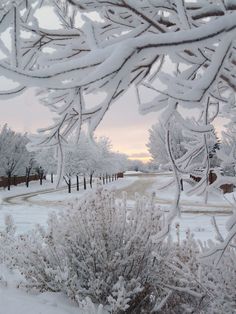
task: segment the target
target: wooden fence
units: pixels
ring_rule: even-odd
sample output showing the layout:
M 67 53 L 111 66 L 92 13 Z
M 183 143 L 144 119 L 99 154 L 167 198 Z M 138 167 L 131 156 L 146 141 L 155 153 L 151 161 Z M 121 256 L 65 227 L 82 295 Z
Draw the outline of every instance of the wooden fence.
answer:
M 223 192 L 224 194 L 233 192 L 234 188 L 234 185 L 232 184 L 224 184 L 220 186 L 220 188 Z M 215 173 L 211 172 L 209 174 L 208 181 L 209 179 L 209 184 L 211 184 L 216 181 L 217 177 L 217 175 Z M 190 175 L 190 179 L 191 178 L 196 182 L 200 182 L 201 178 L 201 177 L 196 176 L 192 175 Z
M 14 176 L 10 178 L 10 185 L 15 185 L 15 186 L 21 183 L 26 183 L 26 176 Z M 1 187 L 5 188 L 8 187 L 9 182 L 9 178 L 5 177 L 0 177 L 0 189 Z M 40 179 L 38 175 L 37 174 L 29 176 L 29 181 L 36 181 Z

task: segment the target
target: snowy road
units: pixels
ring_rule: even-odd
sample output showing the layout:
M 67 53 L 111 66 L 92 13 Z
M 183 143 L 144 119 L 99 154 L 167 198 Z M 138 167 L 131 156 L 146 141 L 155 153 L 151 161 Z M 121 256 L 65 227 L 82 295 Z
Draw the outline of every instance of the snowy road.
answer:
M 4 217 L 9 214 L 12 216 L 17 227 L 17 232 L 21 233 L 29 230 L 33 228 L 35 224 L 45 225 L 49 214 L 53 212 L 58 212 L 70 206 L 76 199 L 80 199 L 87 196 L 85 195 L 91 192 L 90 187 L 85 191 L 83 190 L 77 191 L 74 185 L 71 194 L 67 193 L 67 187 L 63 187 L 59 189 L 55 190 L 50 183 L 45 183 L 43 187 L 38 185 L 36 182 L 30 185 L 31 192 L 24 185 L 13 187 L 11 191 L 0 190 L 0 197 L 1 201 L 0 206 L 0 230 L 4 225 Z M 134 182 L 138 178 L 134 177 L 132 178 L 128 178 L 124 180 L 120 179 L 116 181 L 108 183 L 105 188 L 109 189 L 124 188 Z
M 52 189 L 49 184 L 48 187 L 40 190 L 33 189 L 31 192 L 23 192 L 9 196 L 5 193 L 5 197 L 2 197 L 2 203 L 0 207 L 0 228 L 3 224 L 5 214 L 12 214 L 19 232 L 23 232 L 29 230 L 37 223 L 45 225 L 48 215 L 54 211 L 59 211 L 68 208 L 68 204 L 72 202 L 76 199 L 80 199 L 90 192 L 90 190 L 77 192 L 73 188 L 72 194 L 68 194 L 65 186 L 58 190 Z M 210 197 L 209 203 L 205 205 L 201 198 L 193 197 L 188 197 L 184 195 L 181 201 L 182 217 L 175 220 L 180 223 L 181 234 L 184 235 L 186 230 L 190 229 L 195 233 L 198 238 L 203 239 L 214 237 L 214 232 L 210 220 L 213 215 L 217 217 L 217 221 L 219 225 L 220 230 L 225 233 L 224 227 L 225 223 L 231 212 L 231 208 L 225 199 L 214 196 Z M 156 196 L 155 200 L 162 210 L 167 211 L 172 202 L 175 187 L 171 186 L 164 190 L 160 188 L 171 180 L 171 174 L 166 174 L 129 176 L 107 185 L 105 187 L 115 191 L 117 198 L 121 198 L 122 191 L 126 191 L 129 204 L 132 206 L 135 199 L 135 193 L 148 196 L 155 192 Z
M 173 202 L 173 197 L 175 192 L 174 187 L 170 187 L 171 190 L 163 192 L 162 189 L 160 190 L 157 183 L 160 177 L 164 182 L 163 177 L 172 178 L 170 173 L 164 175 L 162 174 L 154 176 L 152 175 L 139 175 L 138 177 L 139 179 L 132 184 L 128 186 L 125 190 L 127 194 L 127 200 L 135 200 L 135 192 L 141 195 L 150 196 L 154 193 L 156 194 L 155 200 L 157 204 L 162 205 L 171 205 Z M 214 215 L 225 214 L 232 214 L 232 207 L 227 201 L 222 198 L 218 199 L 217 197 L 216 201 L 210 201 L 209 203 L 205 204 L 202 198 L 195 199 L 197 198 L 183 196 L 185 197 L 180 201 L 181 209 L 182 213 L 201 213 Z M 123 189 L 117 191 L 117 197 L 121 198 L 121 194 Z M 166 197 L 161 197 L 164 193 Z M 168 206 L 163 206 L 166 208 Z
M 209 195 L 209 202 L 205 205 L 203 198 L 194 196 L 187 197 L 184 192 L 180 204 L 182 213 L 180 218 L 176 218 L 173 224 L 174 226 L 177 222 L 180 226 L 180 237 L 184 238 L 187 230 L 190 229 L 199 240 L 215 239 L 215 232 L 211 222 L 212 216 L 215 216 L 219 229 L 222 233 L 222 235 L 226 235 L 225 224 L 226 222 L 232 212 L 232 208 L 226 196 L 218 195 Z M 172 179 L 172 175 L 168 173 L 154 176 L 152 175 L 142 175 L 138 176 L 139 179 L 125 189 L 127 197 L 131 204 L 135 201 L 135 192 L 137 192 L 141 195 L 150 196 L 155 192 L 156 196 L 155 201 L 163 210 L 167 211 L 173 201 L 175 190 L 173 185 L 163 190 L 162 187 L 166 185 L 166 183 Z M 117 197 L 121 198 L 122 189 L 117 191 Z M 172 228 L 172 233 L 175 238 L 175 228 Z
M 126 191 L 128 200 L 134 200 L 136 192 L 140 195 L 150 196 L 154 191 L 156 195 L 155 199 L 157 204 L 162 205 L 171 205 L 173 201 L 174 187 L 171 187 L 171 190 L 163 192 L 156 183 L 164 181 L 163 178 L 171 178 L 171 174 L 167 173 L 167 174 L 154 175 L 152 174 L 134 176 L 138 179 L 132 181 L 127 186 L 121 185 L 116 187 L 116 181 L 111 186 L 112 188 L 116 188 L 116 194 L 118 198 L 121 198 L 122 192 Z M 73 194 L 66 194 L 67 187 L 62 187 L 56 190 L 52 188 L 24 193 L 17 195 L 9 196 L 2 199 L 2 204 L 20 205 L 24 204 L 28 205 L 49 206 L 64 206 L 68 204 L 67 201 L 76 197 L 80 197 L 85 193 L 89 193 L 90 189 L 86 191 L 80 191 L 77 195 Z M 231 206 L 226 201 L 222 199 L 205 204 L 202 199 L 198 199 L 190 197 L 186 198 L 186 197 L 180 201 L 182 212 L 187 213 L 201 213 L 218 215 L 219 214 L 231 214 L 232 212 Z M 40 197 L 40 195 L 49 195 L 44 197 Z M 110 189 L 110 185 L 105 187 Z M 59 193 L 62 197 L 58 197 L 58 193 Z M 123 180 L 127 180 L 128 176 Z M 167 206 L 163 207 L 167 209 Z
M 3 199 L 3 203 L 17 205 L 28 203 L 30 199 L 36 196 L 43 194 L 50 194 L 55 193 L 59 191 L 64 191 L 68 188 L 64 187 L 56 190 L 54 189 L 48 189 L 40 191 L 26 193 L 18 195 L 11 196 L 4 198 Z

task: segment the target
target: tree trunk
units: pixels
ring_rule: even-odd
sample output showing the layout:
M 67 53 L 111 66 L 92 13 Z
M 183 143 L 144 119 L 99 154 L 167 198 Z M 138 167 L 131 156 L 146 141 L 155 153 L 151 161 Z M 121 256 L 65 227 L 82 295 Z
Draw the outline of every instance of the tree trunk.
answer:
M 90 186 L 92 189 L 92 184 L 93 174 L 90 174 Z
M 104 174 L 102 178 L 103 182 L 103 186 L 105 183 L 105 179 Z
M 26 185 L 27 189 L 29 187 L 30 175 L 30 171 L 32 170 L 27 167 L 26 170 Z
M 53 180 L 53 173 L 51 173 L 51 183 L 55 182 Z
M 8 174 L 8 178 L 7 185 L 8 190 L 10 190 L 11 182 L 11 174 Z
M 106 183 L 108 183 L 108 175 L 106 173 Z
M 41 172 L 39 176 L 40 184 L 41 186 L 42 184 L 43 178 L 43 174 Z
M 69 179 L 68 182 L 68 193 L 71 193 L 71 179 Z
M 77 191 L 79 191 L 79 177 L 80 176 L 76 175 L 76 181 Z
M 29 185 L 29 173 L 27 170 L 26 175 L 26 186 L 28 189 Z
M 181 192 L 182 190 L 183 192 L 183 179 L 180 179 Z
M 86 190 L 86 177 L 84 175 L 84 190 Z

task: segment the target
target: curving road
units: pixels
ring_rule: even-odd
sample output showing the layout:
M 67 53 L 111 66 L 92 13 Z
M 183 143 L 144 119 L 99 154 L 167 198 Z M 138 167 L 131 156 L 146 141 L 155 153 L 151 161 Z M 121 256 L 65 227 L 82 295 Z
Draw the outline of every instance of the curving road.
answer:
M 41 200 L 33 199 L 37 196 L 40 195 L 58 193 L 58 191 L 66 191 L 67 187 L 62 187 L 56 190 L 52 188 L 38 191 L 34 192 L 30 192 L 18 195 L 12 196 L 7 197 L 3 199 L 3 204 L 21 205 L 29 203 L 40 206 L 61 206 L 65 205 L 63 201 L 59 200 Z M 139 179 L 135 181 L 128 186 L 124 188 L 117 189 L 116 192 L 117 198 L 121 198 L 122 193 L 124 190 L 127 194 L 127 200 L 135 200 L 135 194 L 150 196 L 153 190 L 153 186 L 157 181 L 158 177 L 163 177 L 163 174 L 149 175 L 141 175 L 136 175 Z M 231 206 L 226 204 L 204 204 L 189 200 L 181 200 L 180 204 L 181 206 L 182 212 L 189 213 L 196 213 L 215 214 L 213 215 L 222 214 L 231 214 L 232 212 Z M 161 196 L 162 191 L 157 190 L 155 200 L 157 204 L 162 205 L 171 205 L 173 201 L 162 197 Z M 165 174 L 165 176 L 171 178 L 171 174 Z
M 34 204 L 42 206 L 49 205 L 60 205 L 61 203 L 61 201 L 51 201 L 37 200 L 33 200 L 33 198 L 39 195 L 50 194 L 54 193 L 58 193 L 58 191 L 66 191 L 67 189 L 67 187 L 62 187 L 57 189 L 53 188 L 42 190 L 31 192 L 26 193 L 13 196 L 11 196 L 3 198 L 2 202 L 6 204 L 17 205 L 28 204 L 26 203 Z
M 35 199 L 36 196 L 45 194 L 49 194 L 58 193 L 58 191 L 66 191 L 67 187 L 66 186 L 60 188 L 56 190 L 53 188 L 38 191 L 30 192 L 14 196 L 10 196 L 3 199 L 3 204 L 19 205 L 28 204 L 32 204 L 40 206 L 64 206 L 68 204 L 68 202 L 64 202 L 61 200 L 41 200 Z M 158 174 L 154 176 L 153 174 L 149 175 L 136 175 L 139 179 L 135 181 L 126 187 L 117 189 L 116 192 L 117 198 L 122 198 L 122 192 L 126 191 L 128 200 L 135 200 L 135 194 L 150 196 L 152 191 L 154 190 L 154 186 L 158 179 Z M 209 204 L 197 203 L 195 201 L 187 200 L 182 200 L 180 203 L 182 212 L 187 213 L 199 213 L 215 215 L 225 214 L 232 214 L 232 209 L 230 205 L 224 204 L 219 204 L 213 203 Z M 155 200 L 157 204 L 166 206 L 171 205 L 173 201 L 161 197 L 162 191 L 156 190 L 156 195 Z M 164 176 L 172 178 L 170 174 L 165 174 Z M 163 174 L 160 176 L 163 177 Z
M 78 198 L 78 196 L 86 196 L 82 192 L 78 193 L 73 193 L 71 196 L 64 192 L 68 187 L 63 187 L 58 190 L 51 188 L 25 193 L 18 195 L 5 197 L 0 206 L 0 228 L 4 227 L 4 217 L 7 213 L 12 215 L 19 233 L 30 230 L 37 224 L 46 225 L 49 214 L 54 211 L 59 211 L 68 208 L 68 204 L 74 198 Z M 211 225 L 211 216 L 216 216 L 220 229 L 225 235 L 225 223 L 231 211 L 231 207 L 226 204 L 203 204 L 185 199 L 181 203 L 182 212 L 181 219 L 181 235 L 184 238 L 187 229 L 191 229 L 198 239 L 206 240 L 204 239 L 214 238 L 214 231 Z M 115 189 L 116 184 L 113 185 L 117 198 L 122 198 L 122 191 L 126 191 L 130 207 L 135 199 L 135 193 L 137 192 L 141 195 L 150 196 L 154 190 L 156 193 L 156 203 L 160 205 L 162 209 L 168 211 L 168 205 L 172 205 L 172 201 L 168 199 L 168 194 L 162 190 L 157 190 L 157 182 L 162 183 L 170 178 L 169 174 L 163 177 L 163 174 L 154 176 L 148 175 L 139 175 L 136 181 L 128 180 L 124 181 L 120 181 L 121 186 L 126 184 L 126 187 L 119 188 L 119 184 Z M 105 188 L 111 189 L 113 186 L 106 185 Z M 38 198 L 39 195 L 45 195 L 42 199 Z M 176 221 L 180 218 L 176 217 Z
M 143 175 L 139 176 L 139 180 L 136 181 L 126 188 L 125 190 L 127 194 L 127 199 L 131 200 L 135 200 L 135 193 L 139 193 L 141 195 L 151 196 L 153 190 L 156 195 L 155 199 L 156 203 L 160 205 L 171 205 L 173 202 L 173 200 L 164 198 L 161 197 L 162 190 L 154 189 L 154 185 L 157 181 L 158 177 L 158 173 L 155 178 L 153 175 Z M 222 215 L 220 214 L 227 215 L 232 214 L 232 207 L 225 203 L 212 203 L 208 204 L 200 203 L 193 201 L 189 200 L 180 200 L 181 211 L 184 213 L 208 214 L 215 215 Z M 117 196 L 121 199 L 122 189 L 117 191 Z M 164 175 L 171 178 L 171 174 Z M 174 187 L 173 189 L 173 195 L 174 193 Z M 163 177 L 163 174 L 160 175 Z

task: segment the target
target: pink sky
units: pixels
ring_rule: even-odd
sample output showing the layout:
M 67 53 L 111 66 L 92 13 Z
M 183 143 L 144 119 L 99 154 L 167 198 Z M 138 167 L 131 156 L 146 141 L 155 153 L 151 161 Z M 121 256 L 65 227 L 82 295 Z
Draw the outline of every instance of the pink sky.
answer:
M 139 114 L 135 93 L 131 89 L 127 94 L 118 100 L 107 113 L 95 134 L 97 136 L 105 136 L 109 137 L 113 145 L 113 150 L 128 154 L 132 158 L 146 161 L 149 157 L 149 156 L 146 146 L 148 139 L 148 130 L 152 124 L 156 122 L 159 116 L 156 113 L 143 116 Z M 35 132 L 39 128 L 46 127 L 50 125 L 52 121 L 52 115 L 46 107 L 39 103 L 37 98 L 34 94 L 34 90 L 33 89 L 26 91 L 23 95 L 7 100 L 0 100 L 0 125 L 6 123 L 12 128 L 17 131 L 24 132 Z

